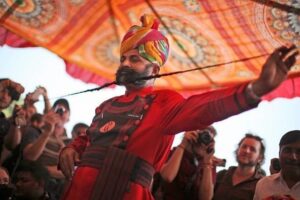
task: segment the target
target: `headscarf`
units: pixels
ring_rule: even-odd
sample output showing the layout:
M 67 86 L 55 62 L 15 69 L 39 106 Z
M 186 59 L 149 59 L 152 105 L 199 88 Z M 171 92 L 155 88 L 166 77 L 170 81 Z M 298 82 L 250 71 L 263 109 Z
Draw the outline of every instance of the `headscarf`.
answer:
M 159 24 L 158 20 L 151 15 L 146 15 L 146 14 L 141 17 L 140 21 L 142 22 L 142 26 L 138 26 L 136 25 L 132 26 L 129 30 L 125 35 L 121 43 L 120 51 L 120 55 L 121 55 L 128 51 L 132 49 L 137 49 L 140 56 L 141 56 L 152 63 L 161 66 L 166 62 L 168 56 L 169 46 L 168 39 L 158 30 Z

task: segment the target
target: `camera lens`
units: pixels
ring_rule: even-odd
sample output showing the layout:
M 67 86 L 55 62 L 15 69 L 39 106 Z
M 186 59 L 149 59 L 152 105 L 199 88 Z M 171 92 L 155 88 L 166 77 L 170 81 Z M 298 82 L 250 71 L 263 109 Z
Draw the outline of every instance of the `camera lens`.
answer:
M 202 143 L 206 145 L 208 145 L 212 140 L 212 138 L 209 132 L 205 130 L 205 131 L 199 133 L 197 142 L 200 144 Z
M 63 115 L 64 111 L 62 108 L 58 108 L 57 110 L 56 108 L 56 113 L 60 115 L 61 117 Z

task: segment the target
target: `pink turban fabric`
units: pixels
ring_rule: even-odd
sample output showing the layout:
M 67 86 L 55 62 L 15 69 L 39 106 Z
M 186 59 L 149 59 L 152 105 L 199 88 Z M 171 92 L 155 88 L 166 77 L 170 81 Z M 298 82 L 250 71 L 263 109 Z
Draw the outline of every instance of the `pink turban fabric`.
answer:
M 168 56 L 169 49 L 169 45 L 168 40 L 159 30 L 158 32 L 159 23 L 157 19 L 150 15 L 143 15 L 141 18 L 142 26 L 133 25 L 125 35 L 121 43 L 120 52 L 121 55 L 128 51 L 134 49 L 138 49 L 139 55 L 146 59 L 152 63 L 156 64 L 161 67 L 166 61 Z

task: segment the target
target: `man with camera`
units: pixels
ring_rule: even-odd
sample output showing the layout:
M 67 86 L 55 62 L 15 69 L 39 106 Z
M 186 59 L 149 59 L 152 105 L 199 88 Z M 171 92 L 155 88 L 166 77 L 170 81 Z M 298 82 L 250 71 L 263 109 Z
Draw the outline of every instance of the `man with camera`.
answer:
M 235 199 L 252 200 L 253 198 L 256 184 L 260 178 L 261 178 L 266 174 L 260 167 L 261 163 L 263 163 L 265 158 L 265 146 L 261 137 L 248 133 L 241 139 L 235 152 L 238 166 L 232 166 L 227 170 L 219 171 L 217 175 L 214 196 L 213 200 L 230 200 Z
M 161 187 L 162 199 L 165 200 L 182 200 L 186 199 L 195 200 L 199 199 L 204 200 L 210 200 L 213 195 L 214 178 L 216 173 L 216 165 L 219 165 L 219 159 L 214 157 L 214 144 L 215 146 L 214 138 L 216 134 L 216 130 L 211 126 L 210 126 L 202 130 L 192 131 L 185 132 L 184 137 L 180 145 L 172 151 L 169 159 L 163 166 L 160 171 L 160 174 L 163 180 Z
M 9 79 L 0 79 L 0 155 L 1 155 L 3 144 L 5 139 L 5 145 L 8 149 L 12 150 L 19 143 L 21 139 L 20 127 L 25 125 L 26 124 L 25 113 L 20 107 L 16 106 L 14 109 L 13 114 L 11 118 L 7 118 L 3 112 L 3 110 L 9 107 L 13 101 L 14 100 L 18 100 L 20 96 L 24 91 L 24 89 L 22 85 Z
M 255 191 L 254 200 L 300 200 L 300 130 L 294 130 L 288 132 L 281 137 L 279 144 L 279 163 L 281 170 L 277 173 L 265 177 L 258 181 Z
M 22 139 L 21 145 L 21 149 L 23 149 L 23 159 L 28 160 L 37 161 L 43 165 L 47 168 L 51 177 L 51 184 L 49 184 L 49 189 L 52 193 L 52 189 L 56 192 L 60 193 L 62 189 L 62 185 L 65 178 L 61 171 L 57 170 L 57 166 L 59 154 L 61 150 L 65 145 L 66 131 L 64 125 L 69 121 L 70 113 L 70 109 L 68 101 L 65 99 L 58 99 L 53 105 L 52 109 L 47 113 L 43 117 L 43 123 L 41 123 L 37 126 L 31 126 L 27 128 Z

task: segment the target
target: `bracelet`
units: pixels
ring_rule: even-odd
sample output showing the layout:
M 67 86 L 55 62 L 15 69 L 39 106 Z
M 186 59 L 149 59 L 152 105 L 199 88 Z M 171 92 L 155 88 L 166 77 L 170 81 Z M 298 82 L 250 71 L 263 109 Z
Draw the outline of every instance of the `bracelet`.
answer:
M 261 97 L 260 97 L 256 94 L 255 93 L 253 90 L 253 82 L 250 82 L 247 86 L 246 91 L 247 89 L 247 93 L 249 96 L 250 97 L 254 100 L 259 101 L 261 100 Z

